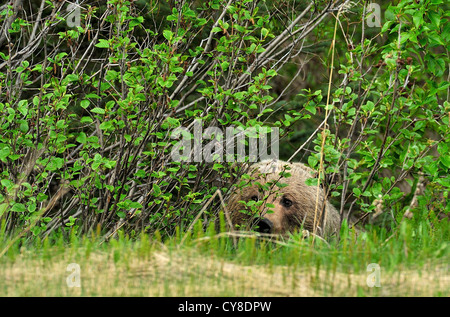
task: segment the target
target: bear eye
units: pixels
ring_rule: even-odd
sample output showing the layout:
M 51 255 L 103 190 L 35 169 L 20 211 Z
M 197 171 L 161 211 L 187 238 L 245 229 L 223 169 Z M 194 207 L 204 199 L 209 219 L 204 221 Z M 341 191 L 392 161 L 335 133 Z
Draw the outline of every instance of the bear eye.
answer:
M 293 204 L 294 203 L 290 200 L 286 198 L 282 198 L 281 203 L 284 207 L 291 207 Z
M 250 199 L 256 202 L 259 200 L 257 195 L 255 195 L 250 198 Z

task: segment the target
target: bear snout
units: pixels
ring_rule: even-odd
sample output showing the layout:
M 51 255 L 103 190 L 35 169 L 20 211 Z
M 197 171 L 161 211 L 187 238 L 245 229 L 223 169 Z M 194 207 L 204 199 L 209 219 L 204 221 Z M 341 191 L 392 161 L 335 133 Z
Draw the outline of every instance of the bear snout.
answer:
M 256 228 L 257 232 L 264 233 L 271 233 L 273 228 L 273 223 L 268 219 L 263 217 L 259 217 L 253 223 Z

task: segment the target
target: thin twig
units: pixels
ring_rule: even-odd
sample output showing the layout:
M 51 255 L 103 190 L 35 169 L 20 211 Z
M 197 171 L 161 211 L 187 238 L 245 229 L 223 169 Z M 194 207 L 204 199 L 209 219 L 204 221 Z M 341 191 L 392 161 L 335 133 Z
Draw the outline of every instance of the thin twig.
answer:
M 333 37 L 330 49 L 331 51 L 331 58 L 330 73 L 328 87 L 327 98 L 325 110 L 325 116 L 326 118 L 330 115 L 332 111 L 329 111 L 330 98 L 331 94 L 331 87 L 334 65 L 334 57 L 337 28 L 339 16 L 341 12 L 342 7 L 340 7 L 338 12 L 336 18 Z M 322 228 L 325 229 L 326 225 L 327 210 L 326 205 L 325 196 L 323 199 L 323 204 L 322 211 L 317 220 L 317 215 L 319 203 L 319 199 L 321 188 L 317 185 L 315 209 L 314 216 L 313 234 L 317 234 L 316 233 L 318 222 L 322 219 L 323 223 Z M 327 125 L 326 121 L 324 121 L 324 127 L 322 130 L 322 139 L 320 160 L 320 164 L 318 176 L 320 182 L 320 177 L 323 172 L 324 166 L 324 151 L 326 135 Z M 323 219 L 322 217 L 322 213 L 325 212 Z

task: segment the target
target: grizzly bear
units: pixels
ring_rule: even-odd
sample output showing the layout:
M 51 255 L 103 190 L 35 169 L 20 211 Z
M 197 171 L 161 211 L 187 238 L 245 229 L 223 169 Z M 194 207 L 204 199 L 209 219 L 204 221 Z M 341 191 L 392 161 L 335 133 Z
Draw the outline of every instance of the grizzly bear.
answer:
M 314 178 L 313 170 L 301 163 L 289 163 L 279 160 L 265 160 L 251 165 L 247 173 L 251 176 L 248 180 L 241 183 L 232 193 L 228 202 L 228 208 L 232 224 L 247 228 L 252 228 L 262 233 L 282 234 L 295 231 L 301 228 L 322 237 L 328 237 L 338 232 L 340 227 L 340 217 L 338 211 L 326 199 L 323 189 L 317 186 L 309 186 L 304 182 L 309 178 Z M 250 203 L 245 206 L 243 202 Z

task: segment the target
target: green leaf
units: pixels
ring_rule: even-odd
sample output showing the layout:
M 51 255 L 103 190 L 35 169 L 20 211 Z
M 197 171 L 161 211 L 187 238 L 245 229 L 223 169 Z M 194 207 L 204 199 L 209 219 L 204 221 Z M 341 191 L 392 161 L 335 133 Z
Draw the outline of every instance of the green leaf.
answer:
M 40 98 L 37 96 L 36 95 L 33 99 L 33 105 L 38 106 L 40 102 Z
M 74 82 L 79 80 L 79 77 L 77 75 L 73 74 L 68 74 L 70 75 L 67 75 L 65 79 L 70 82 Z
M 8 145 L 4 145 L 0 150 L 0 160 L 6 163 L 6 159 L 10 153 L 10 147 Z
M 423 23 L 423 12 L 419 11 L 417 11 L 413 16 L 413 22 L 416 28 L 419 28 Z
M 117 211 L 116 213 L 119 218 L 124 219 L 126 217 L 126 213 L 122 211 Z
M 96 99 L 102 99 L 101 97 L 94 93 L 90 93 L 84 96 L 87 98 Z
M 31 212 L 35 212 L 37 208 L 37 207 L 36 203 L 33 202 L 29 204 L 28 207 L 28 211 Z
M 373 102 L 372 101 L 368 101 L 366 104 L 361 107 L 364 111 L 371 112 L 375 109 L 375 106 Z
M 264 38 L 265 37 L 268 35 L 269 31 L 268 29 L 264 28 L 262 28 L 261 30 L 261 34 Z
M 97 152 L 94 156 L 93 160 L 97 162 L 102 160 L 102 156 L 98 153 Z
M 108 40 L 102 39 L 101 38 L 97 44 L 95 44 L 96 47 L 103 48 L 109 48 L 109 44 Z
M 76 139 L 77 142 L 84 144 L 86 143 L 87 137 L 85 133 L 83 132 L 82 131 Z
M 18 104 L 17 108 L 20 113 L 24 116 L 26 116 L 28 112 L 28 101 L 26 100 L 21 100 Z
M 448 153 L 445 155 L 441 155 L 439 159 L 440 161 L 445 167 L 450 168 L 450 155 Z
M 131 28 L 142 23 L 144 20 L 145 19 L 141 16 L 139 16 L 134 18 L 130 21 L 129 25 L 130 27 Z
M 168 117 L 166 119 L 169 124 L 170 127 L 176 127 L 180 126 L 180 124 L 179 119 Z
M 83 117 L 80 119 L 80 123 L 92 123 L 93 121 L 94 120 L 90 117 L 85 117 L 87 116 Z
M 153 196 L 157 197 L 161 195 L 161 191 L 160 187 L 156 184 L 153 184 Z
M 19 120 L 21 121 L 19 126 L 19 130 L 24 133 L 28 132 L 29 128 L 27 121 L 23 120 Z
M 98 114 L 105 114 L 105 110 L 101 108 L 96 107 L 91 110 L 91 111 Z
M 134 208 L 139 209 L 143 207 L 140 203 L 136 202 L 130 202 L 129 205 L 130 208 Z
M 15 204 L 11 207 L 11 211 L 16 212 L 25 212 L 26 210 L 26 206 L 24 204 L 20 203 L 13 203 Z
M 99 128 L 102 130 L 108 130 L 113 128 L 113 122 L 111 121 L 106 121 L 101 124 L 100 124 Z
M 164 30 L 163 32 L 163 36 L 169 41 L 171 41 L 173 37 L 173 32 L 169 30 Z
M 80 102 L 80 106 L 85 109 L 89 106 L 90 102 L 89 100 L 83 100 Z
M 440 178 L 436 180 L 436 182 L 442 185 L 442 186 L 450 188 L 450 176 L 448 176 L 444 178 Z
M 315 115 L 317 111 L 315 105 L 312 105 L 308 103 L 305 107 L 306 110 L 310 112 L 314 115 Z
M 427 14 L 431 21 L 433 25 L 437 28 L 441 27 L 440 26 L 440 23 L 441 17 L 439 13 L 430 11 Z
M 11 181 L 7 179 L 2 179 L 0 182 L 1 185 L 5 187 L 6 187 L 7 192 L 8 191 L 10 190 L 14 187 L 14 183 Z
M 53 171 L 61 169 L 64 164 L 64 160 L 63 158 L 55 157 L 51 157 L 48 164 L 45 169 L 51 171 Z
M 91 166 L 94 171 L 97 170 L 101 163 L 101 161 L 94 161 Z
M 444 42 L 440 35 L 436 32 L 430 32 L 426 34 L 429 41 L 429 43 L 433 44 L 444 45 L 446 44 Z
M 221 68 L 225 71 L 227 70 L 229 66 L 229 62 L 227 61 L 225 61 L 221 63 Z
M 9 204 L 7 203 L 4 203 L 0 204 L 0 219 L 4 213 L 7 209 Z
M 305 184 L 309 186 L 318 186 L 319 180 L 320 179 L 314 178 L 308 178 L 307 180 L 306 178 Z
M 393 23 L 393 21 L 386 21 L 383 26 L 381 30 L 381 33 L 385 33 L 390 27 Z

